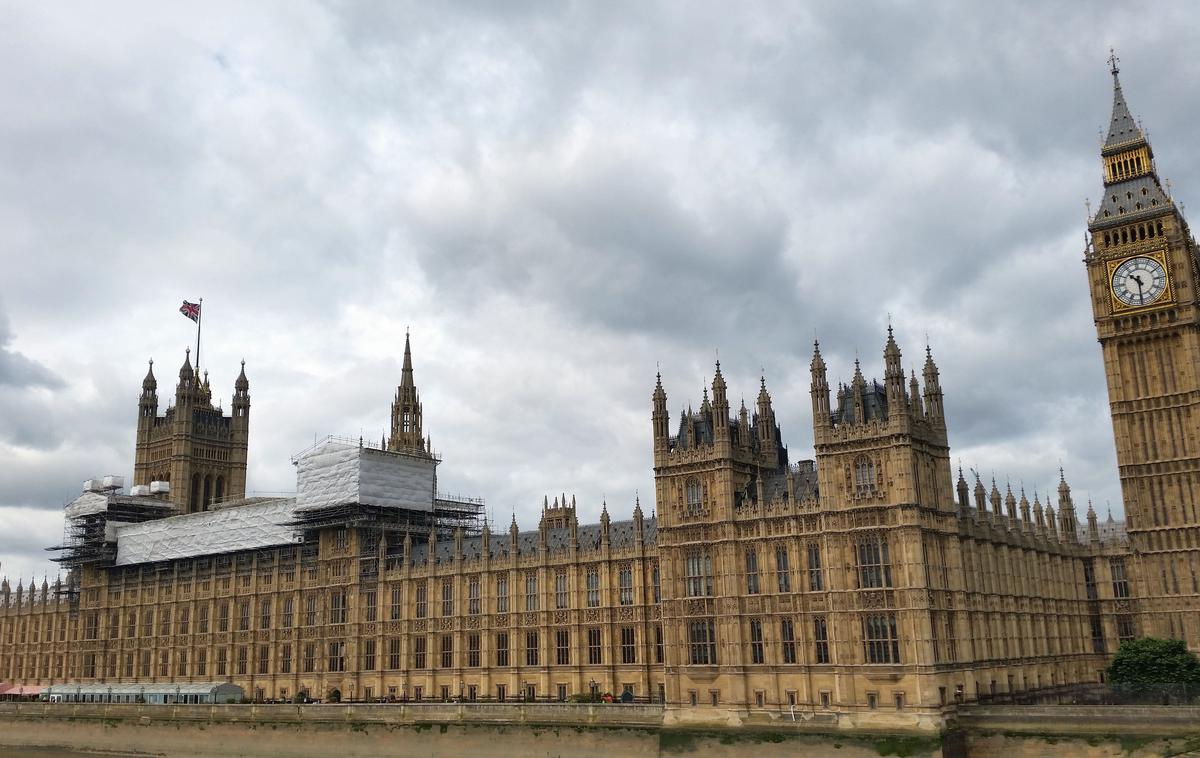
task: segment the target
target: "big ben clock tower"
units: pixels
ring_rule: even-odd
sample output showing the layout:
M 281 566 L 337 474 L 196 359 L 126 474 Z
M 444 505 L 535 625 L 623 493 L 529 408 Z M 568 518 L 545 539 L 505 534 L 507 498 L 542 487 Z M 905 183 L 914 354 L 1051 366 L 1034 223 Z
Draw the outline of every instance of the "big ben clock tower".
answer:
M 1197 247 L 1184 218 L 1158 178 L 1151 146 L 1126 104 L 1118 76 L 1117 57 L 1110 58 L 1114 89 L 1111 124 L 1101 152 L 1104 172 L 1104 197 L 1089 225 L 1091 239 L 1085 256 L 1097 332 L 1104 359 L 1127 525 L 1140 571 L 1140 596 L 1145 598 L 1143 633 L 1185 635 L 1195 647 L 1194 619 L 1186 619 L 1191 635 L 1183 631 L 1183 609 L 1194 609 L 1200 571 L 1200 438 L 1200 312 L 1197 297 Z

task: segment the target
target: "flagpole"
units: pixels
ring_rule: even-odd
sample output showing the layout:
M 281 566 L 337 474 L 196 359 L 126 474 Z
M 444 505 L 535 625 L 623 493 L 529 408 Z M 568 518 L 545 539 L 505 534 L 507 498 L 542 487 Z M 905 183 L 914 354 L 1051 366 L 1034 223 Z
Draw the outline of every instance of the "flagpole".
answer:
M 203 298 L 199 298 L 199 304 L 197 316 L 197 341 L 196 374 L 199 378 L 200 368 L 200 337 L 201 331 L 202 309 Z

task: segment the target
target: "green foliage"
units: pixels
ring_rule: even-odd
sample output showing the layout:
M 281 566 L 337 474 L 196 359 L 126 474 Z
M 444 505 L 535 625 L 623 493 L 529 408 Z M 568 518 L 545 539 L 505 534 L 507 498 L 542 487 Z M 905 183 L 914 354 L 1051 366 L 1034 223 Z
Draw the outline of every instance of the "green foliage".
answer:
M 1114 685 L 1136 691 L 1146 691 L 1165 685 L 1200 686 L 1200 658 L 1188 651 L 1185 643 L 1180 640 L 1146 637 L 1122 643 L 1107 671 L 1108 680 Z

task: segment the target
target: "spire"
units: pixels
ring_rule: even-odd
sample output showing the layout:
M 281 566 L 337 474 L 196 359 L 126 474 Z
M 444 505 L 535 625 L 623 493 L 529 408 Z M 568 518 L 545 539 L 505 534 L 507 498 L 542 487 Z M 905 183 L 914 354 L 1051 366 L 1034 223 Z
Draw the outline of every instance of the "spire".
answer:
M 1088 504 L 1087 517 L 1087 521 L 1089 542 L 1097 545 L 1100 541 L 1097 517 L 1090 498 Z
M 429 454 L 425 449 L 424 436 L 422 432 L 423 410 L 414 380 L 409 332 L 406 330 L 401 380 L 392 405 L 391 433 L 387 445 L 388 450 Z
M 986 518 L 987 510 L 987 497 L 985 489 L 979 476 L 975 474 L 976 482 L 974 489 L 974 495 L 976 507 L 981 518 Z
M 961 463 L 958 468 L 958 478 L 956 487 L 958 496 L 959 516 L 963 517 L 968 514 L 970 505 L 968 484 L 965 479 Z
M 888 415 L 893 416 L 905 415 L 905 378 L 903 372 L 901 352 L 894 338 L 893 329 L 889 323 L 887 330 L 887 339 L 885 344 L 884 357 L 885 368 L 884 377 L 888 406 Z
M 924 389 L 924 402 L 926 415 L 934 426 L 944 427 L 945 423 L 943 401 L 943 394 L 940 386 L 939 371 L 932 357 L 930 345 L 926 344 L 926 358 L 923 369 Z
M 1119 61 L 1114 52 L 1110 49 L 1109 65 L 1113 80 L 1113 104 L 1109 130 L 1104 146 L 1105 150 L 1139 140 L 1144 141 L 1144 136 L 1140 127 L 1132 115 L 1126 103 L 1120 82 L 1118 65 Z
M 157 382 L 153 372 L 153 361 L 152 357 L 149 361 L 149 366 L 148 371 L 143 381 L 143 388 L 144 394 L 153 394 L 157 388 Z
M 1018 519 L 1016 504 L 1016 500 L 1011 488 L 1011 484 L 1008 484 L 1005 499 L 1005 511 L 1010 522 L 1010 526 L 1016 528 Z
M 827 373 L 826 366 L 820 351 L 819 342 L 814 340 L 813 354 L 810 366 L 811 377 L 810 392 L 812 399 L 812 403 L 814 427 L 819 428 L 829 427 L 831 423 L 830 400 L 830 390 L 827 380 Z
M 185 349 L 185 360 L 179 371 L 180 386 L 182 387 L 186 381 L 189 385 L 194 377 L 194 372 L 190 360 L 190 347 Z
M 661 372 L 656 372 L 656 384 L 652 396 L 652 423 L 654 444 L 656 451 L 665 452 L 669 445 L 669 414 L 667 410 L 667 398 L 661 382 Z
M 765 387 L 765 375 L 761 375 L 760 380 L 760 391 L 757 401 L 757 425 L 760 450 L 763 456 L 773 461 L 778 451 L 775 419 L 771 402 L 771 398 Z
M 410 338 L 408 329 L 406 327 L 405 342 L 402 370 L 402 384 L 407 384 L 408 387 L 413 385 L 412 377 L 413 371 L 411 353 Z M 407 378 L 407 382 L 403 381 Z
M 1028 533 L 1032 532 L 1034 526 L 1031 520 L 1030 513 L 1030 505 L 1022 486 L 1021 491 L 1020 506 L 1021 519 L 1024 527 L 1024 531 Z
M 244 370 L 245 364 L 244 358 L 241 362 L 240 372 L 235 382 L 235 390 L 242 392 L 248 391 L 249 383 Z
M 909 399 L 914 417 L 919 418 L 924 415 L 921 401 L 919 384 L 915 374 L 915 369 L 911 369 L 911 374 L 909 392 Z

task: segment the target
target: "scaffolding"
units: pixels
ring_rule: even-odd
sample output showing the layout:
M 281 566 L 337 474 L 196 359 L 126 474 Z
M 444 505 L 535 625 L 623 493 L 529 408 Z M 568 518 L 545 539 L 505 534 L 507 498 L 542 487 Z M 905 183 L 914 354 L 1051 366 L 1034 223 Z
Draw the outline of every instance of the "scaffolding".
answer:
M 119 494 L 119 488 L 107 488 L 101 492 L 86 492 L 65 508 L 63 543 L 46 549 L 59 554 L 50 559 L 69 569 L 78 569 L 89 564 L 113 565 L 117 554 L 117 527 L 162 519 L 179 513 L 177 506 L 168 501 L 146 496 L 132 496 Z

